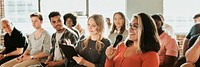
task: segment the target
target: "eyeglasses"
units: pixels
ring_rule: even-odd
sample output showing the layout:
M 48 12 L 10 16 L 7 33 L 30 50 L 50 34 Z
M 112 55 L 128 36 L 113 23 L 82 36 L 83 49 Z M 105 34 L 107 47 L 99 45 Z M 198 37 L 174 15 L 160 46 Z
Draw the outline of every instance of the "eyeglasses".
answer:
M 136 24 L 134 24 L 130 23 L 129 26 L 130 24 L 130 28 L 132 28 L 134 30 L 138 29 L 138 25 Z

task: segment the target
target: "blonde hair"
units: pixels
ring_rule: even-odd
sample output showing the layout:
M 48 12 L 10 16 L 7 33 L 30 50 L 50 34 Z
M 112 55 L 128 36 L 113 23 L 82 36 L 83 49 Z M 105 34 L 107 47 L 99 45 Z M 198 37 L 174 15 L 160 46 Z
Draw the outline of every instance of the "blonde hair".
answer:
M 97 26 L 97 35 L 100 37 L 97 38 L 95 47 L 98 52 L 99 53 L 100 53 L 104 46 L 103 42 L 100 41 L 103 39 L 104 23 L 103 16 L 98 14 L 95 14 L 91 16 L 88 18 L 88 20 L 92 18 L 93 18 Z M 83 48 L 84 46 L 83 50 L 88 47 L 89 39 L 90 41 L 91 37 L 90 35 L 88 38 L 87 37 L 85 41 L 83 41 Z

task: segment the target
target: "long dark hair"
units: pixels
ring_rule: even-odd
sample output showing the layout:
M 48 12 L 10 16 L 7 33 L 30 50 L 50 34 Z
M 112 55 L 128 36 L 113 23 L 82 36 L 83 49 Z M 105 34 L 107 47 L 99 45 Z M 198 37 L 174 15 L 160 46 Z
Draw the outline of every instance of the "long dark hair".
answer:
M 121 12 L 117 12 L 113 15 L 113 19 L 114 21 L 114 17 L 117 13 L 118 14 L 122 17 L 124 23 L 121 28 L 119 34 L 122 34 L 126 29 L 125 25 L 126 25 L 125 15 Z M 110 34 L 114 33 L 115 29 L 116 31 L 116 26 L 113 20 L 112 28 L 110 32 Z
M 138 16 L 138 23 L 139 27 L 138 34 L 139 35 L 138 38 L 138 42 L 140 49 L 142 52 L 143 53 L 150 51 L 153 51 L 158 52 L 160 48 L 160 43 L 158 37 L 157 29 L 154 21 L 150 16 L 144 13 L 139 13 Z

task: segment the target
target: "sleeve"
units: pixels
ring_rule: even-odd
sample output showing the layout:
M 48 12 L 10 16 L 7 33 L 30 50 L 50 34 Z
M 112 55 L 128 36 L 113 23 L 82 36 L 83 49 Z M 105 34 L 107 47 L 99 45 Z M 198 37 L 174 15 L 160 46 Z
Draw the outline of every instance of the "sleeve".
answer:
M 51 44 L 50 47 L 51 45 L 50 50 L 50 55 L 54 56 L 55 44 L 55 36 L 54 38 L 55 34 L 53 34 L 50 40 L 51 41 L 50 44 Z
M 193 26 L 192 27 L 186 37 L 188 39 L 190 39 L 192 35 L 191 35 L 195 30 L 195 25 Z
M 76 64 L 76 62 L 71 60 L 68 60 L 66 57 L 65 62 L 65 67 L 84 67 L 81 65 Z M 81 47 L 83 41 L 79 41 L 75 48 L 76 52 L 79 54 L 80 51 L 78 51 L 82 49 L 82 45 Z
M 79 41 L 75 48 L 76 52 L 79 54 L 81 53 L 79 53 L 82 48 L 83 48 L 82 45 L 82 44 L 84 40 L 83 41 Z
M 72 35 L 69 35 L 69 38 L 72 44 L 74 44 L 74 46 L 76 46 L 78 39 L 78 37 L 75 37 L 77 36 L 71 33 L 70 34 Z
M 4 47 L 8 46 L 6 45 L 7 43 L 7 38 L 6 40 L 7 36 L 6 38 L 7 35 L 5 33 L 4 38 Z M 6 47 L 3 51 L 2 49 L 2 53 L 1 51 L 0 54 L 4 54 L 6 51 Z
M 47 34 L 46 35 L 43 42 L 43 52 L 47 55 L 51 54 L 50 53 L 50 46 L 51 48 L 50 40 L 50 36 L 51 35 Z
M 105 52 L 107 48 L 110 44 L 109 40 L 106 40 L 104 43 L 105 46 L 101 55 L 101 57 L 99 63 L 97 63 L 96 62 L 95 67 L 104 67 L 106 59 L 106 57 Z
M 7 42 L 7 34 L 5 34 L 4 37 L 4 45 L 6 48 L 7 44 L 6 46 Z
M 144 55 L 143 60 L 142 67 L 159 67 L 159 58 L 157 53 L 155 52 L 148 52 Z
M 25 47 L 26 43 L 26 39 L 25 35 L 24 35 L 21 33 L 16 37 L 17 41 L 16 46 L 17 48 L 21 48 Z
M 105 65 L 103 66 L 108 67 L 114 67 L 114 61 L 112 60 L 110 60 L 106 57 Z M 116 52 L 117 51 L 115 56 L 113 57 L 118 58 L 116 56 L 118 55 L 123 48 L 124 46 L 124 41 L 122 42 L 118 45 Z
M 168 44 L 166 44 L 165 48 L 166 46 L 166 55 L 173 56 L 177 57 L 178 53 L 178 47 L 179 49 L 178 45 L 174 39 L 170 39 L 172 40 L 169 40 Z
M 26 50 L 31 50 L 32 49 L 31 46 L 32 46 L 30 38 L 31 40 L 31 38 L 30 36 L 28 39 L 28 45 Z
M 114 66 L 114 62 L 113 61 L 106 58 L 105 67 L 114 67 L 113 64 Z

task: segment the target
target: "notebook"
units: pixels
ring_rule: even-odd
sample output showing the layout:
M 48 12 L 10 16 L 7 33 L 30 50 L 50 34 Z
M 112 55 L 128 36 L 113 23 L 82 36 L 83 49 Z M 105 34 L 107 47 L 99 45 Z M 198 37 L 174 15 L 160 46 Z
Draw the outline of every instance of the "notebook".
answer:
M 60 47 L 62 50 L 65 56 L 68 60 L 73 60 L 72 56 L 73 57 L 74 56 L 78 56 L 78 55 L 75 49 L 74 48 L 74 47 L 67 45 L 60 45 Z

